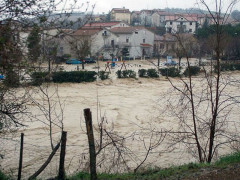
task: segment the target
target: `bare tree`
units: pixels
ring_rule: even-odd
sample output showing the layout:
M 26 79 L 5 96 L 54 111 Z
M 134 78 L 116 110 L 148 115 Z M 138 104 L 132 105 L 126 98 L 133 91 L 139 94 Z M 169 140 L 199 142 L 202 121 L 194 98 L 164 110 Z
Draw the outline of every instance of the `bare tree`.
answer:
M 210 163 L 220 148 L 239 140 L 236 131 L 228 130 L 229 126 L 234 126 L 233 120 L 229 119 L 232 111 L 239 101 L 239 95 L 230 92 L 228 88 L 235 88 L 237 85 L 233 85 L 231 77 L 221 72 L 221 56 L 223 53 L 223 47 L 225 43 L 224 29 L 222 25 L 227 19 L 231 10 L 237 1 L 231 1 L 224 13 L 222 12 L 223 4 L 222 0 L 215 1 L 215 12 L 211 11 L 205 0 L 200 0 L 200 2 L 208 11 L 214 21 L 214 33 L 211 38 L 211 46 L 215 56 L 215 62 L 211 61 L 210 66 L 206 67 L 201 67 L 204 73 L 195 79 L 192 74 L 189 50 L 191 46 L 185 46 L 183 40 L 180 35 L 176 34 L 177 39 L 185 57 L 187 62 L 187 78 L 180 78 L 178 81 L 168 78 L 174 89 L 173 93 L 168 101 L 168 107 L 172 116 L 176 117 L 180 131 L 171 136 L 171 140 L 175 143 L 183 143 L 194 156 L 201 162 L 206 162 Z M 174 98 L 178 98 L 177 102 Z

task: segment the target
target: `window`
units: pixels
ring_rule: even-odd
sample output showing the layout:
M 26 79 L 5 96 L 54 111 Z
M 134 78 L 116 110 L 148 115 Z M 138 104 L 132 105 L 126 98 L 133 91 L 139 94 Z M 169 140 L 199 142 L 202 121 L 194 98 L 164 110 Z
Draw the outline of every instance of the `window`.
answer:
M 180 25 L 183 25 L 183 22 L 180 22 Z
M 145 39 L 143 39 L 143 43 L 145 43 Z
M 137 30 L 135 33 L 136 34 L 138 34 Z
M 129 38 L 126 38 L 126 43 L 129 43 Z
M 172 25 L 172 22 L 170 22 L 170 25 Z
M 164 49 L 164 44 L 161 43 L 160 45 L 160 49 Z
M 114 47 L 114 40 L 111 40 L 111 46 Z
M 59 48 L 59 52 L 62 56 L 63 54 L 63 52 L 64 48 L 62 47 Z
M 189 29 L 189 32 L 192 32 L 192 29 Z
M 192 25 L 192 22 L 190 22 L 190 25 Z
M 172 28 L 168 28 L 168 33 L 172 33 Z

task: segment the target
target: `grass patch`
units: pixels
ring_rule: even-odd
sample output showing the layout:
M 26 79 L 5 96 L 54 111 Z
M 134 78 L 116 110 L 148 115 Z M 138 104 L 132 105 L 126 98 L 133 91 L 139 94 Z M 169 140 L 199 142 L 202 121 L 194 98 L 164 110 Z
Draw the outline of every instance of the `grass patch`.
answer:
M 191 163 L 189 164 L 188 164 L 180 166 L 175 166 L 168 168 L 160 169 L 162 168 L 153 168 L 155 169 L 149 168 L 150 169 L 141 170 L 137 173 L 136 174 L 132 173 L 116 174 L 108 174 L 104 173 L 98 174 L 98 179 L 103 180 L 143 180 L 147 179 L 149 180 L 162 179 L 172 177 L 180 177 L 185 174 L 195 172 L 199 170 L 197 169 L 208 166 L 210 165 L 206 164 L 199 164 Z M 81 172 L 79 172 L 79 173 L 73 176 L 68 178 L 70 180 L 88 180 L 91 178 L 90 177 L 89 173 Z
M 7 176 L 0 170 L 0 180 L 10 180 L 11 178 Z
M 223 156 L 213 164 L 216 166 L 219 167 L 224 167 L 230 164 L 237 163 L 239 163 L 240 161 L 240 152 L 236 152 L 225 156 Z
M 175 179 L 191 177 L 192 174 L 197 173 L 203 168 L 221 168 L 234 163 L 240 163 L 240 152 L 237 152 L 232 154 L 221 157 L 219 160 L 214 163 L 210 164 L 206 163 L 191 163 L 179 166 L 174 166 L 167 168 L 162 169 L 160 168 L 156 168 L 152 169 L 152 168 L 140 170 L 138 173 L 134 174 L 135 173 L 115 174 L 106 174 L 104 173 L 98 174 L 98 179 L 103 180 L 144 180 L 149 179 L 147 180 L 168 179 Z M 73 176 L 68 178 L 68 179 L 73 180 L 86 180 L 90 179 L 90 177 L 89 173 L 81 172 L 79 172 L 79 173 Z

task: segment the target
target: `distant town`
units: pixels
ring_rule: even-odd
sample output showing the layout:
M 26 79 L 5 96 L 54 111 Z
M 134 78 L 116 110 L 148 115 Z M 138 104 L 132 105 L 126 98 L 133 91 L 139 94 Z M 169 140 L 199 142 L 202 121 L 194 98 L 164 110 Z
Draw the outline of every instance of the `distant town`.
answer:
M 93 57 L 104 60 L 105 59 L 112 59 L 114 55 L 120 58 L 124 56 L 128 59 L 138 59 L 149 58 L 159 56 L 175 55 L 177 46 L 176 37 L 173 35 L 177 33 L 185 34 L 190 39 L 194 42 L 194 37 L 197 30 L 205 25 L 213 25 L 216 18 L 221 22 L 223 17 L 218 17 L 213 14 L 196 9 L 190 10 L 177 10 L 167 9 L 163 10 L 157 9 L 151 10 L 131 11 L 124 7 L 122 8 L 114 8 L 107 14 L 95 15 L 91 13 L 83 13 L 55 14 L 48 17 L 48 21 L 54 22 L 59 22 L 58 28 L 51 26 L 50 22 L 48 28 L 44 30 L 44 36 L 42 36 L 42 42 L 47 41 L 44 46 L 48 45 L 50 49 L 57 46 L 57 57 L 61 59 L 61 57 L 69 57 L 78 59 L 82 59 L 86 57 Z M 225 24 L 229 24 L 234 25 L 239 23 L 229 15 Z M 28 37 L 30 30 L 22 33 L 22 37 Z

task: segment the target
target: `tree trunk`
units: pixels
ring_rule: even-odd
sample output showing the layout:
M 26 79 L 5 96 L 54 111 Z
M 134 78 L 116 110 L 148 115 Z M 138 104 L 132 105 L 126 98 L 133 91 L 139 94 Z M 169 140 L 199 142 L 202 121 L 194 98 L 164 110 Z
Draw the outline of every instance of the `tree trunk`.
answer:
M 58 180 L 64 180 L 65 178 L 65 173 L 64 164 L 65 160 L 66 146 L 67 136 L 67 132 L 63 131 L 62 134 L 61 143 L 61 147 L 60 158 L 59 169 Z

